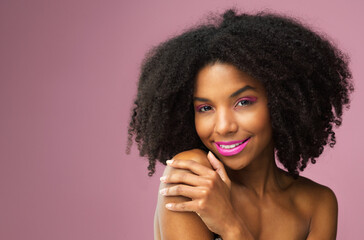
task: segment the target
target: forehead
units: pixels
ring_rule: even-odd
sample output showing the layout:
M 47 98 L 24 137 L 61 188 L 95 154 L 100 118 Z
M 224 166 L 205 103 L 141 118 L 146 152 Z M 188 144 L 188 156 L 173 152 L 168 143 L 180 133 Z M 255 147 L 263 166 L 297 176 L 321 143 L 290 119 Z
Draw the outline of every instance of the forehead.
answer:
M 256 89 L 257 92 L 265 93 L 264 87 L 262 83 L 236 68 L 236 67 L 230 64 L 222 63 L 213 63 L 215 64 L 208 65 L 204 67 L 198 72 L 195 83 L 194 94 L 196 95 L 213 93 L 220 92 L 232 92 L 244 86 L 248 85 Z

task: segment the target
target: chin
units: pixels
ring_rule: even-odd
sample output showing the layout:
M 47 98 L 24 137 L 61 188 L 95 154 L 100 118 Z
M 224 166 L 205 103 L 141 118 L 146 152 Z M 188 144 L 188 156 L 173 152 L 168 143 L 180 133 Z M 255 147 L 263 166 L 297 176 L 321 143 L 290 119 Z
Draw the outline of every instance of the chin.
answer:
M 225 167 L 230 169 L 233 170 L 240 170 L 244 168 L 250 164 L 250 161 L 245 157 L 240 154 L 238 154 L 231 156 L 224 156 L 215 152 L 217 150 L 213 151 L 212 151 L 217 158 L 223 163 Z

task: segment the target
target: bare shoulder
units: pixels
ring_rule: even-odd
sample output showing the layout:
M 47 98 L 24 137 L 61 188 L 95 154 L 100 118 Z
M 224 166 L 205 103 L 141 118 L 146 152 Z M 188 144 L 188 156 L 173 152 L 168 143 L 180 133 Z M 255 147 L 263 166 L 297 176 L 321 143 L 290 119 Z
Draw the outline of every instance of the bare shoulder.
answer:
M 211 240 L 213 235 L 212 234 L 197 214 L 192 212 L 173 212 L 164 207 L 168 203 L 174 203 L 190 201 L 188 198 L 180 196 L 170 197 L 159 195 L 156 211 L 155 224 L 155 239 L 192 239 L 207 239 Z M 207 153 L 199 149 L 194 149 L 182 152 L 173 157 L 173 159 L 186 160 L 192 160 L 210 168 L 211 166 L 207 158 Z M 186 170 L 176 169 L 166 166 L 163 176 L 169 175 L 176 171 L 188 171 Z M 160 189 L 172 186 L 171 184 L 160 183 Z
M 307 178 L 300 176 L 295 182 L 293 185 L 293 189 L 297 197 L 301 199 L 305 200 L 305 202 L 309 202 L 313 209 L 319 206 L 320 205 L 335 204 L 335 202 L 337 206 L 337 200 L 334 192 L 328 187 L 315 182 Z
M 188 160 L 192 160 L 197 162 L 207 167 L 208 167 L 212 168 L 207 158 L 207 153 L 200 149 L 194 149 L 186 151 L 180 153 L 173 157 L 173 159 Z
M 202 165 L 207 167 L 212 168 L 212 167 L 207 157 L 207 153 L 200 149 L 192 149 L 177 154 L 171 159 L 178 160 L 191 160 L 196 162 Z M 168 166 L 167 165 L 164 171 L 163 176 L 170 174 L 173 174 L 174 171 L 186 171 L 187 173 L 187 170 L 175 169 Z
M 301 209 L 306 216 L 309 216 L 310 220 L 310 231 L 307 239 L 335 239 L 336 237 L 337 224 L 338 210 L 338 204 L 337 199 L 334 192 L 328 187 L 317 183 L 307 178 L 303 177 L 299 177 L 295 182 L 292 187 L 294 194 L 294 199 L 297 204 Z

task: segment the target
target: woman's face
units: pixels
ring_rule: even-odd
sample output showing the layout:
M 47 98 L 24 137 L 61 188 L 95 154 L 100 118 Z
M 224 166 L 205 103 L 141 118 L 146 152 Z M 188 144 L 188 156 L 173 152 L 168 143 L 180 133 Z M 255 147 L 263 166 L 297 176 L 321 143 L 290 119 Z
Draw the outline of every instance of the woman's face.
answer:
M 195 124 L 198 135 L 207 148 L 214 152 L 225 165 L 231 169 L 236 170 L 244 168 L 256 159 L 261 159 L 272 156 L 273 149 L 272 132 L 266 94 L 264 87 L 261 83 L 229 64 L 216 63 L 202 68 L 199 72 L 196 80 L 194 94 Z

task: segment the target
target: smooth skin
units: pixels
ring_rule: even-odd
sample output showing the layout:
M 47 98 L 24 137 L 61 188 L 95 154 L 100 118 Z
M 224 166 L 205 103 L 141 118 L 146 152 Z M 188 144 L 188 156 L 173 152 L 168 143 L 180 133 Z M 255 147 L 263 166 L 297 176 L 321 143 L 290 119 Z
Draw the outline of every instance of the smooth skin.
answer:
M 213 240 L 213 232 L 218 234 L 225 240 L 247 239 L 290 240 L 298 239 L 319 240 L 336 240 L 338 205 L 334 193 L 328 188 L 303 177 L 295 179 L 276 166 L 274 155 L 274 145 L 265 89 L 261 83 L 231 65 L 222 63 L 215 63 L 200 70 L 196 79 L 194 98 L 196 130 L 204 145 L 212 151 L 207 154 L 201 150 L 195 149 L 177 154 L 168 164 L 161 179 L 160 192 L 155 217 L 155 240 L 175 240 L 184 239 Z M 217 150 L 215 142 L 242 140 L 249 137 L 250 141 L 242 151 L 232 156 L 223 156 Z

